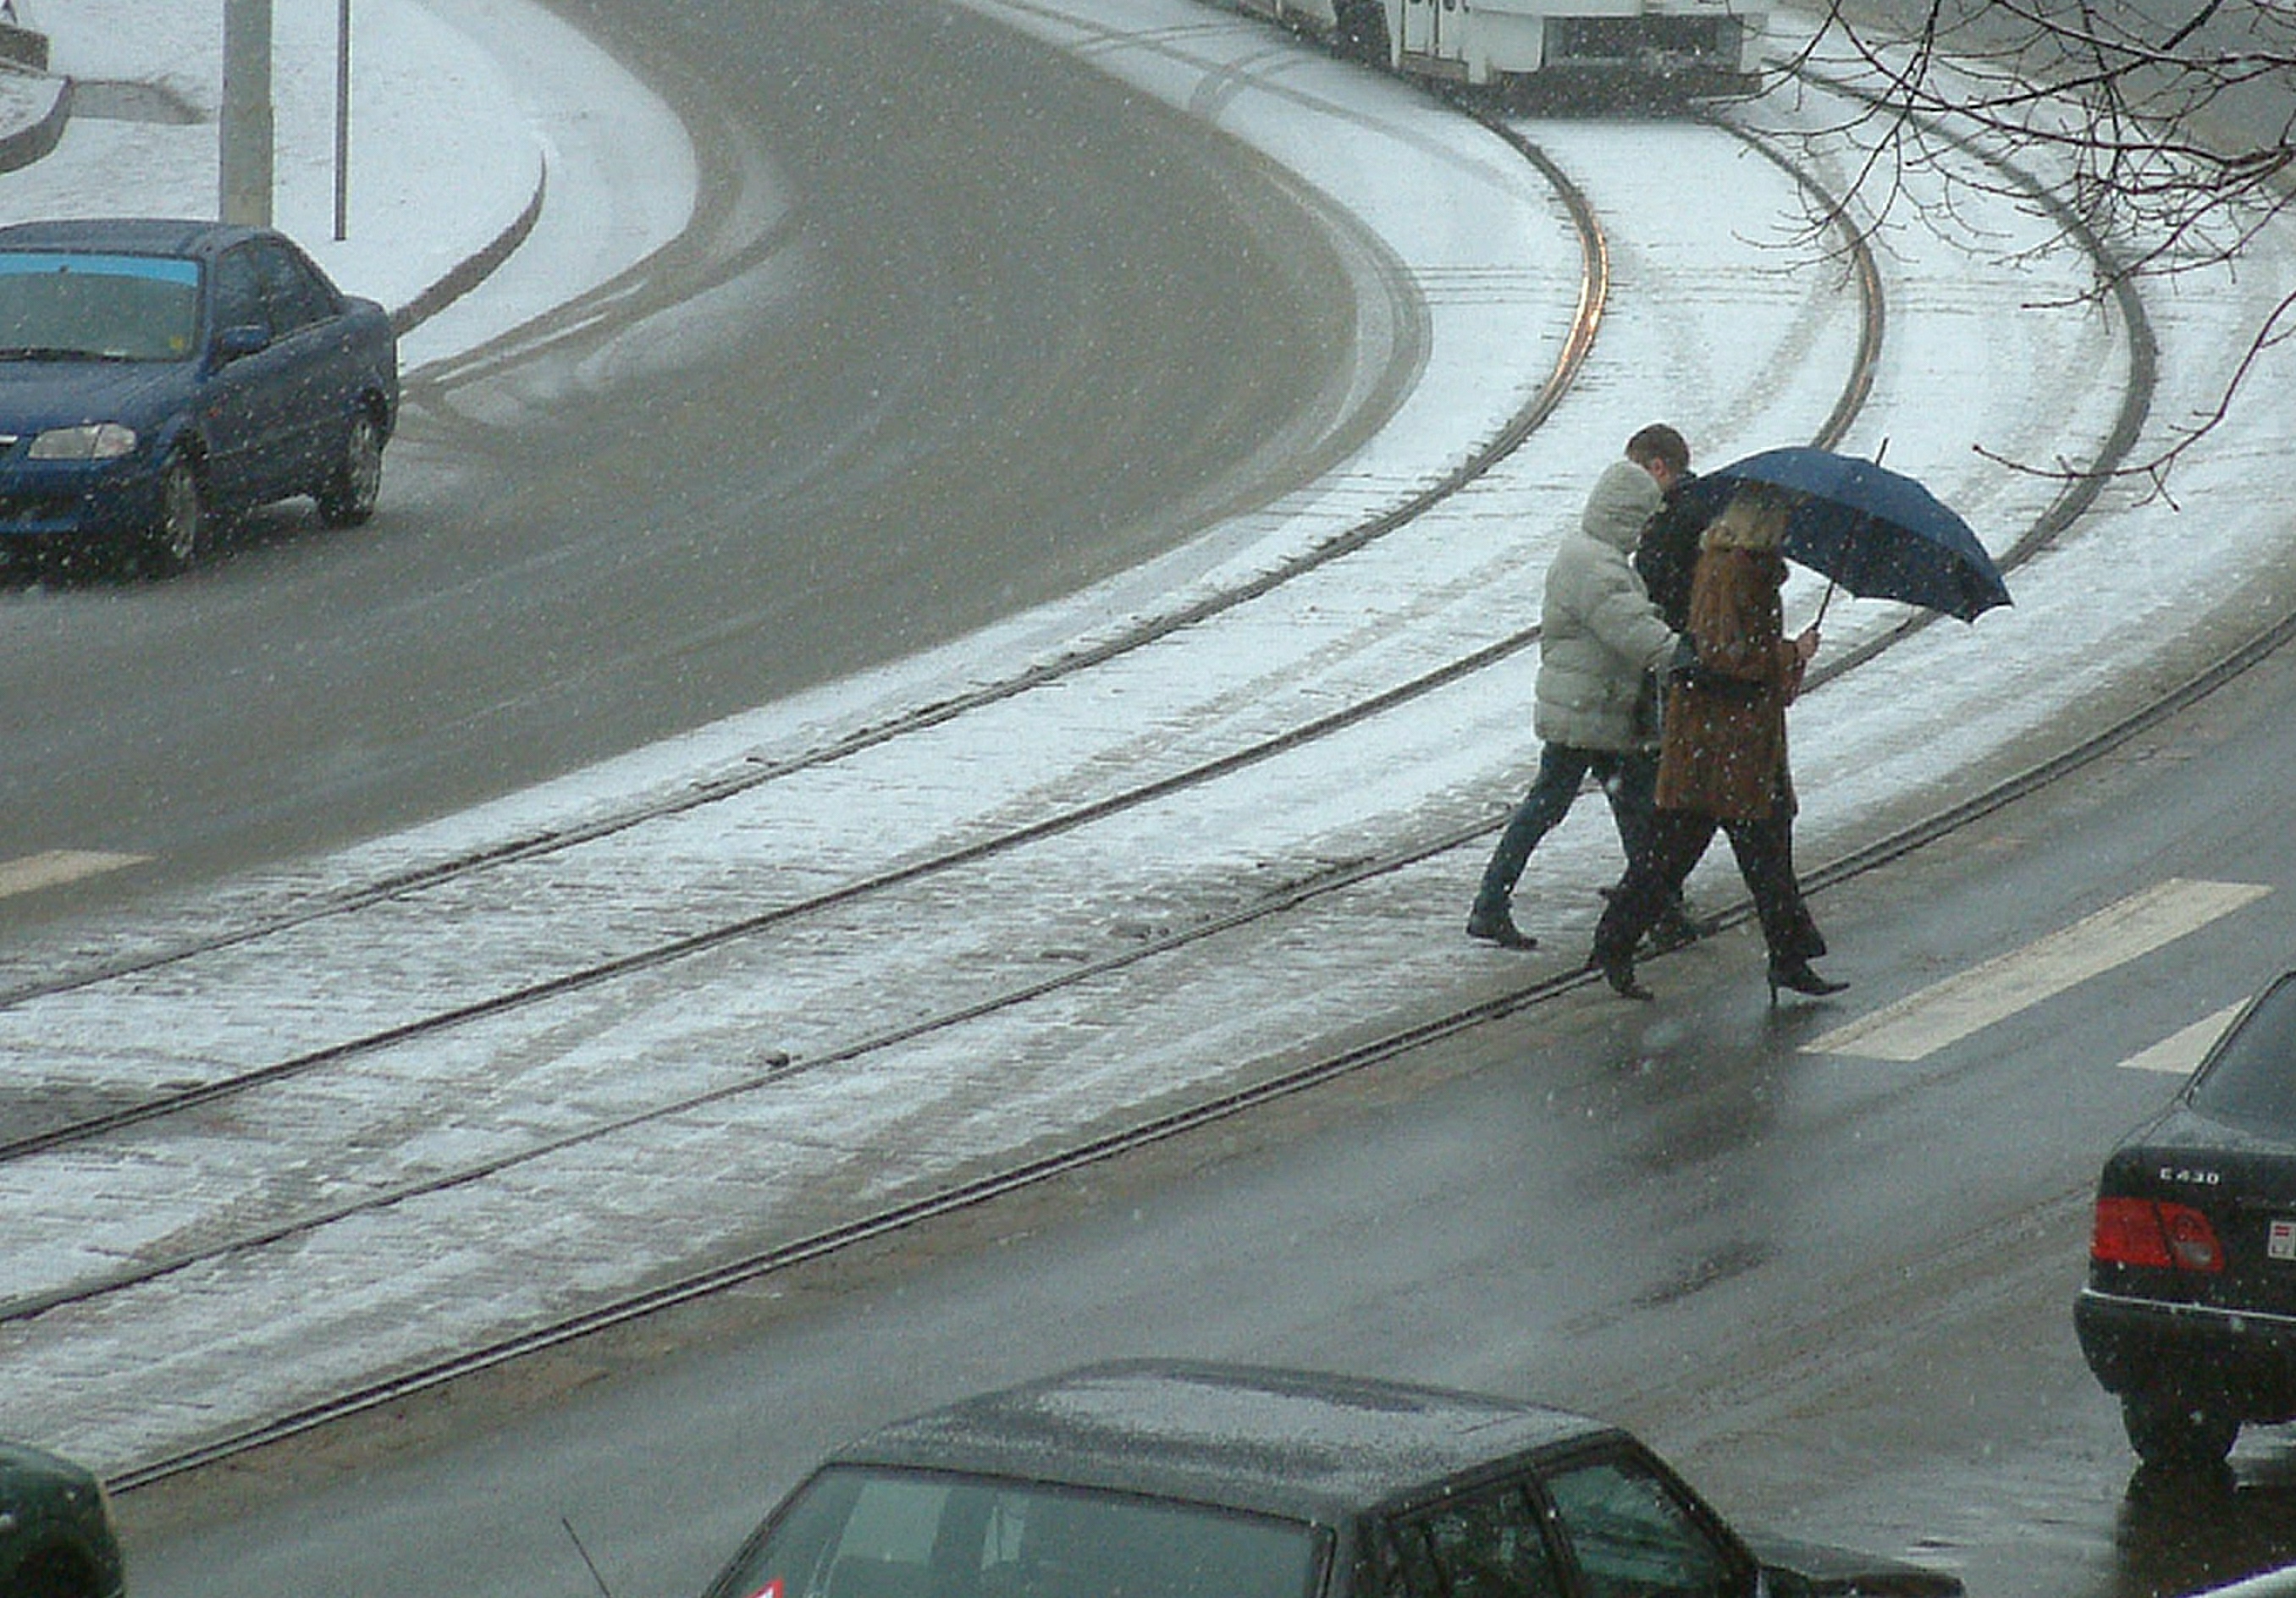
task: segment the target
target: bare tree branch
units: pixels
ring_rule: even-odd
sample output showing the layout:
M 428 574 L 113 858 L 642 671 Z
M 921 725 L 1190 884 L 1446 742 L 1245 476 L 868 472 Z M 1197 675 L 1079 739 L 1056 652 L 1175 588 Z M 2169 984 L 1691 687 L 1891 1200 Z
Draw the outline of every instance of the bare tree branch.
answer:
M 2152 0 L 1829 0 L 1819 31 L 1791 67 L 1799 73 L 1849 68 L 1879 91 L 1828 136 L 1854 134 L 1867 150 L 1841 204 L 1855 203 L 1868 238 L 1910 209 L 1941 229 L 1960 225 L 1951 198 L 1917 197 L 1903 177 L 1915 168 L 1942 169 L 1929 158 L 1944 141 L 1975 137 L 2047 174 L 2066 200 L 2073 223 L 2109 246 L 2113 260 L 2084 297 L 2101 303 L 2129 283 L 2221 270 L 2234 264 L 2289 209 L 2296 170 L 2296 5 Z M 2153 457 L 2120 469 L 2165 496 L 2175 463 L 2229 414 L 2253 381 L 2263 354 L 2296 332 L 2296 295 L 2266 314 L 2214 406 L 2182 426 Z M 2006 174 L 1993 193 L 2016 194 Z M 2077 476 L 2064 465 L 2025 469 Z M 1955 180 L 1982 188 L 1983 176 Z

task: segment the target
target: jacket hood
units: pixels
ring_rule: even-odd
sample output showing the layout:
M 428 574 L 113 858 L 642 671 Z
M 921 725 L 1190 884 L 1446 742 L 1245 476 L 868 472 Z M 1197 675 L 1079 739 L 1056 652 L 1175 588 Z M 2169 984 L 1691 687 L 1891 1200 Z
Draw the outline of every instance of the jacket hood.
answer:
M 1582 513 L 1581 528 L 1588 537 L 1621 551 L 1632 550 L 1644 527 L 1663 507 L 1664 498 L 1654 479 L 1642 467 L 1622 458 L 1606 468 L 1595 484 Z

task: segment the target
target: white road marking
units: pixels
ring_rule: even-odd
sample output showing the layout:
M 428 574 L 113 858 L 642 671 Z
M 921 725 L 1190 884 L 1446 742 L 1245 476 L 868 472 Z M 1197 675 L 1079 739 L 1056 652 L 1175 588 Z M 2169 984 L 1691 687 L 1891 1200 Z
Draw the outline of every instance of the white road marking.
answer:
M 2120 1069 L 2150 1071 L 2186 1077 L 2243 1007 L 2244 1000 L 2227 1006 L 2120 1062 Z
M 0 897 L 25 894 L 147 862 L 150 856 L 132 854 L 59 849 L 0 861 Z
M 2025 947 L 1944 980 L 1809 1042 L 1801 1051 L 1908 1063 L 2181 937 L 2269 893 L 2268 886 L 2170 879 Z

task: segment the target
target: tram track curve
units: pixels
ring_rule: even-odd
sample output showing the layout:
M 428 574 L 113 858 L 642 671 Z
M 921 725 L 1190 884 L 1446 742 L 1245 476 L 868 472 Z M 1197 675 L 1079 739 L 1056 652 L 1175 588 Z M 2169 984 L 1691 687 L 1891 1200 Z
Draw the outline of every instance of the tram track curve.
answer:
M 1554 369 L 1505 427 L 1438 482 L 1267 570 L 1047 662 L 786 758 L 599 819 L 362 884 L 319 904 L 221 929 L 203 938 L 0 990 L 0 1014 L 34 1001 L 134 979 L 505 865 L 543 858 L 654 822 L 705 808 L 1095 668 L 1223 614 L 1374 544 L 1477 482 L 1519 447 L 1564 398 L 1592 344 L 1609 293 L 1607 246 L 1588 200 L 1531 139 L 1503 116 L 1463 104 L 1552 184 L 1580 237 L 1584 270 L 1578 310 Z M 1537 644 L 1535 626 L 1516 629 L 1474 651 L 1342 709 L 1160 779 L 969 845 L 686 936 L 559 974 L 228 1078 L 28 1135 L 0 1139 L 0 1162 L 125 1128 L 343 1058 L 678 959 L 808 914 L 1088 823 L 1222 775 L 1397 708 Z M 1863 307 L 1858 349 L 1832 414 L 1808 442 L 1829 447 L 1845 432 L 1869 388 L 1884 324 L 1879 274 L 1865 240 L 1845 233 Z M 1721 132 L 1746 142 L 1829 212 L 1840 209 L 1769 140 L 1717 122 Z

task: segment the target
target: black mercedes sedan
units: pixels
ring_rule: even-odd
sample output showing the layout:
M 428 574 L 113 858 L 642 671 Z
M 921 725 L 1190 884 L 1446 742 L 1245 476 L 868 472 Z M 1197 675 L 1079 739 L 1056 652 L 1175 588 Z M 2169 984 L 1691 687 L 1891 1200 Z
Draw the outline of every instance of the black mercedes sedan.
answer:
M 1193 1363 L 1133 1362 L 1092 1367 L 967 1400 L 891 1425 L 834 1453 L 773 1512 L 709 1590 L 709 1598 L 1947 1598 L 1964 1590 L 1954 1576 L 1832 1548 L 1740 1536 L 1654 1455 L 1624 1430 L 1579 1415 L 1509 1399 L 1317 1373 Z
M 180 570 L 201 557 L 218 520 L 259 504 L 308 494 L 327 525 L 356 525 L 373 514 L 399 399 L 396 335 L 380 304 L 341 292 L 295 244 L 275 231 L 198 221 L 138 218 L 36 222 L 0 227 L 0 556 L 66 567 L 120 561 L 161 570 Z
M 2119 1397 L 2130 1444 L 2146 1464 L 2177 1469 L 2221 1465 L 2243 1424 L 2296 1420 L 2296 971 L 2282 975 L 2246 1006 L 2166 1109 L 2128 1135 L 2107 1158 L 2097 1191 L 2087 1280 L 2075 1304 L 2075 1325 L 2087 1364 L 2106 1389 Z

